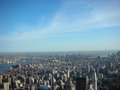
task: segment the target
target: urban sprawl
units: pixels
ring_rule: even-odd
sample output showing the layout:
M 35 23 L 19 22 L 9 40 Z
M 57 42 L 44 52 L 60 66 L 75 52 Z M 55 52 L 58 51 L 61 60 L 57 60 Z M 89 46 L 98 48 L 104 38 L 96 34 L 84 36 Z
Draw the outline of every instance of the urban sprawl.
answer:
M 100 51 L 102 52 L 85 52 L 81 53 L 77 52 L 73 52 L 69 53 L 70 52 L 48 53 L 22 53 L 4 54 L 0 54 L 0 65 L 5 64 L 3 63 L 11 64 L 9 63 L 24 62 L 30 60 L 39 60 L 39 62 L 27 64 L 20 64 L 11 66 L 9 69 L 5 70 L 5 72 L 0 74 L 0 90 L 120 90 L 120 51 L 112 52 L 104 52 Z

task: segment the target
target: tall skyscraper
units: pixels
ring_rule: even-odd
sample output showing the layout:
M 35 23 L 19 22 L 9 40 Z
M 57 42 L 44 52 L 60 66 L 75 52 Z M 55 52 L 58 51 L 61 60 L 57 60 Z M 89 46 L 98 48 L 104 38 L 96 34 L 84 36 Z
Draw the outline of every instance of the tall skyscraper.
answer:
M 3 85 L 4 85 L 4 89 L 2 90 L 9 90 L 9 82 L 4 82 Z
M 89 76 L 90 80 L 91 83 L 90 84 L 92 85 L 92 89 L 95 90 L 97 90 L 97 78 L 96 73 L 94 69 L 93 68 L 90 72 L 90 78 Z
M 96 72 L 94 70 L 92 77 L 92 81 L 93 89 L 96 90 L 97 90 L 97 79 Z
M 68 85 L 67 90 L 75 90 L 74 84 L 73 83 L 70 77 L 68 80 Z
M 67 78 L 70 78 L 70 70 L 68 68 L 67 73 Z
M 80 77 L 76 78 L 76 87 L 75 85 L 76 89 L 77 90 L 87 90 L 87 84 L 88 82 L 87 77 Z

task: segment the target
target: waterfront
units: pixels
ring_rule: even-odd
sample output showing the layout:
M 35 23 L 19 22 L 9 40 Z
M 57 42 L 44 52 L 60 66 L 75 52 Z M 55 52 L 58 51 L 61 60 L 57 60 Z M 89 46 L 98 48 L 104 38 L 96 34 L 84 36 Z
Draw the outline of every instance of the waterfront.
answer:
M 112 53 L 110 52 L 106 54 L 106 55 L 101 52 L 101 54 L 89 52 L 87 53 L 61 53 L 39 54 L 40 53 L 32 54 L 13 54 L 1 55 L 0 58 L 2 64 L 0 64 L 0 72 L 3 74 L 0 74 L 0 90 L 46 90 L 42 88 L 50 88 L 48 90 L 120 90 L 120 82 L 119 84 L 120 78 L 120 53 L 119 51 L 114 52 L 116 53 Z M 83 81 L 84 83 L 83 87 L 80 85 Z M 10 69 L 11 66 L 15 66 L 14 67 Z M 7 62 L 3 64 L 2 62 Z M 15 63 L 10 63 L 12 62 L 17 62 Z M 6 71 L 6 70 L 8 69 L 10 70 Z M 6 72 L 4 73 L 3 73 L 5 70 Z
M 22 65 L 34 63 L 40 62 L 40 60 L 23 60 L 25 61 L 20 61 L 13 63 L 6 63 L 0 64 L 0 74 L 4 73 L 6 70 L 10 69 L 11 66 L 18 65 L 22 64 Z

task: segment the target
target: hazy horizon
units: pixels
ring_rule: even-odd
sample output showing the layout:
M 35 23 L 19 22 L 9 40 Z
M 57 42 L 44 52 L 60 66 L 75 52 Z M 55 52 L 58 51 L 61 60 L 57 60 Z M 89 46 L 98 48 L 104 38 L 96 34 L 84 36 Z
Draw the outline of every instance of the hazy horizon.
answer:
M 100 53 L 107 52 L 105 53 L 110 53 L 119 52 L 120 50 L 71 50 L 67 51 L 30 51 L 26 52 L 28 51 L 24 51 L 20 52 L 22 51 L 18 51 L 14 52 L 16 51 L 4 52 L 0 52 L 0 54 L 5 54 L 9 53 L 7 54 L 12 53 L 10 54 L 14 53 L 12 54 L 17 53 L 15 54 L 19 53 L 17 54 L 22 53 L 20 54 L 24 53 L 28 54 L 27 53 L 29 54 L 30 52 L 31 54 L 34 53 L 90 53 L 88 52 L 92 53 L 96 52 Z
M 98 51 L 98 50 L 102 51 L 111 50 L 109 51 L 116 50 L 120 50 L 120 14 L 119 9 L 120 11 L 120 0 L 0 0 L 0 52 L 48 52 L 69 51 Z

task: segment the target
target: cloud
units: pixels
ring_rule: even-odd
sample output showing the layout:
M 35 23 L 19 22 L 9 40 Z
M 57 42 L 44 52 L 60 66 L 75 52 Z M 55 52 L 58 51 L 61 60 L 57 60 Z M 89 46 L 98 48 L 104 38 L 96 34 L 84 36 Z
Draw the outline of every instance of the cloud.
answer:
M 75 32 L 79 32 L 87 30 L 95 29 L 99 28 L 112 27 L 120 26 L 120 12 L 117 11 L 120 9 L 120 8 L 118 5 L 119 1 L 115 0 L 114 2 L 105 2 L 103 1 L 99 3 L 95 2 L 88 2 L 90 1 L 85 2 L 84 0 L 77 1 L 79 0 L 73 1 L 71 0 L 70 2 L 69 0 L 65 2 L 58 11 L 54 14 L 52 18 L 48 18 L 48 21 L 50 21 L 45 23 L 49 23 L 48 24 L 40 28 L 39 21 L 37 25 L 32 25 L 34 26 L 29 25 L 25 25 L 21 26 L 21 25 L 14 28 L 16 29 L 15 32 L 11 32 L 9 35 L 5 36 L 0 36 L 0 40 L 13 41 L 26 41 L 40 39 L 54 37 L 62 35 L 64 33 Z M 21 29 L 21 32 L 17 32 L 20 31 Z M 42 23 L 41 21 L 40 23 Z

